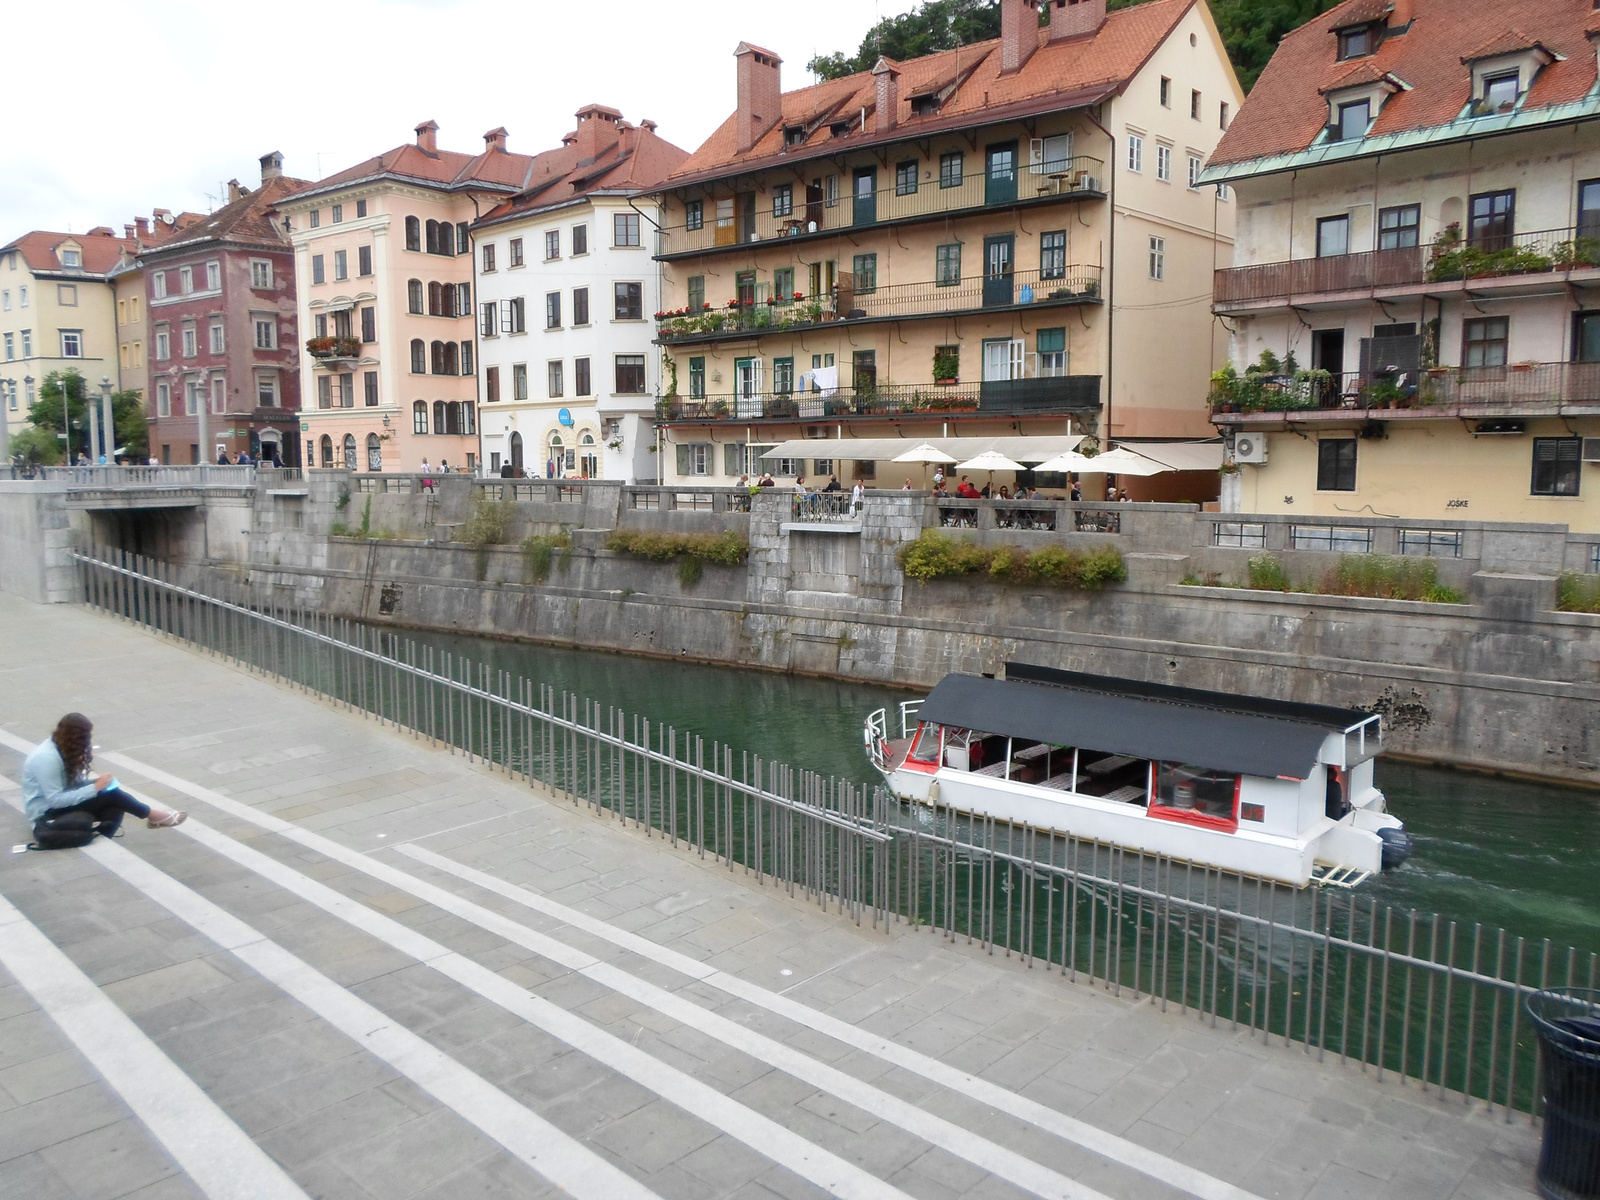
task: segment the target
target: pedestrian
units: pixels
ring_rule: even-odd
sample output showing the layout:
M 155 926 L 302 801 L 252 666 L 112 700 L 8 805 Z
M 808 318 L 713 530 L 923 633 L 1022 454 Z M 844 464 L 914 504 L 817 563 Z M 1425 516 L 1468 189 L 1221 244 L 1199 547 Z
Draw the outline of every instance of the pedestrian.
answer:
M 420 472 L 422 476 L 421 484 L 423 491 L 431 493 L 434 491 L 434 481 L 432 477 L 432 469 L 425 456 L 420 465 Z
M 62 717 L 51 736 L 31 751 L 24 762 L 21 781 L 26 817 L 34 824 L 36 838 L 51 833 L 51 826 L 40 827 L 41 821 L 59 822 L 66 827 L 75 825 L 90 835 L 116 836 L 124 814 L 145 819 L 150 828 L 167 828 L 183 823 L 187 813 L 149 806 L 123 791 L 111 775 L 88 776 L 92 758 L 92 724 L 86 716 L 73 712 Z M 83 813 L 86 817 L 60 822 L 68 813 Z
M 864 502 L 865 489 L 861 480 L 857 478 L 854 483 L 851 493 L 850 509 L 852 517 L 859 514 Z
M 225 448 L 219 448 L 216 461 L 216 465 L 232 465 Z

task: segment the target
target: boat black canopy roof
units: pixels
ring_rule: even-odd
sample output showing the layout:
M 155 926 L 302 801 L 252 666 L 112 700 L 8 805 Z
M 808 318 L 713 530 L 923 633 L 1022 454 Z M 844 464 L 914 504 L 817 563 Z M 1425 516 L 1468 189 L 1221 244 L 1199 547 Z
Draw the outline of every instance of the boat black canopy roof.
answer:
M 1007 663 L 1005 680 L 952 673 L 936 686 L 917 714 L 922 720 L 955 727 L 1259 777 L 1308 778 L 1327 735 L 1344 732 L 1375 715 L 1357 710 L 1226 694 L 1053 669 L 1020 663 Z

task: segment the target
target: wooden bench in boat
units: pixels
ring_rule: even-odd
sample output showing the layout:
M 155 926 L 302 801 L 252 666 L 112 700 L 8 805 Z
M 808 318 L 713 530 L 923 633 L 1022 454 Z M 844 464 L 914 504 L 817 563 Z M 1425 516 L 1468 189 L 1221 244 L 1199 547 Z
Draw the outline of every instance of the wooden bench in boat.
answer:
M 1017 751 L 1012 755 L 1015 762 L 1029 763 L 1046 756 L 1055 748 L 1046 743 L 1041 743 Z
M 1085 765 L 1083 769 L 1088 775 L 1099 775 L 1111 773 L 1133 764 L 1137 760 L 1130 756 L 1116 755 L 1106 757 Z
M 1144 800 L 1146 793 L 1146 787 L 1139 785 L 1128 785 L 1117 789 L 1101 798 L 1111 801 L 1127 803 L 1137 803 Z
M 1042 786 L 1055 790 L 1072 791 L 1074 779 L 1071 770 L 1051 777 L 1043 782 Z

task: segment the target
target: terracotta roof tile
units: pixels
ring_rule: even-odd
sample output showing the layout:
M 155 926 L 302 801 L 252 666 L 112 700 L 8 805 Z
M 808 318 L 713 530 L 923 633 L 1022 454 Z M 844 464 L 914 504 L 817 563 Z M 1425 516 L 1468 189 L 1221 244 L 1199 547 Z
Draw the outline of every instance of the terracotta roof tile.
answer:
M 478 224 L 491 223 L 566 202 L 588 194 L 603 191 L 647 192 L 657 188 L 687 156 L 687 152 L 660 137 L 651 127 L 623 125 L 616 140 L 591 161 L 582 161 L 578 145 L 573 141 L 534 156 L 525 189 L 516 196 L 485 213 Z
M 57 252 L 62 243 L 69 241 L 76 243 L 82 250 L 82 270 L 89 275 L 103 275 L 117 264 L 125 248 L 132 249 L 133 243 L 128 239 L 116 237 L 107 233 L 75 234 L 45 231 L 32 231 L 0 248 L 0 255 L 13 250 L 17 251 L 32 272 L 58 272 L 69 269 L 62 266 Z
M 301 184 L 301 194 L 337 190 L 340 186 L 377 176 L 394 176 L 431 184 L 447 190 L 469 190 L 474 184 L 497 189 L 512 189 L 526 186 L 533 161 L 531 156 L 500 150 L 488 150 L 472 155 L 448 150 L 427 151 L 414 143 L 406 143 L 314 182 Z
M 1108 95 L 1127 83 L 1196 0 L 1154 0 L 1112 13 L 1094 35 L 1048 43 L 1048 29 L 1039 30 L 1040 46 L 1018 73 L 1001 77 L 998 39 L 933 54 L 899 63 L 899 105 L 893 141 L 916 135 L 916 130 L 968 125 L 987 111 L 1019 106 L 1037 111 L 1086 103 L 1089 97 Z M 872 144 L 885 139 L 860 128 L 863 108 L 870 114 L 876 99 L 876 80 L 868 71 L 782 93 L 782 117 L 746 154 L 737 152 L 736 119 L 732 113 L 672 176 L 674 182 L 709 176 L 779 157 L 785 152 L 783 126 L 814 126 L 804 146 L 809 151 Z M 911 97 L 940 91 L 960 76 L 960 84 L 934 117 L 917 117 L 911 113 Z M 844 138 L 834 138 L 828 128 L 831 118 L 853 117 L 858 130 Z M 799 148 L 789 146 L 786 153 L 792 159 Z
M 1542 48 L 1537 40 L 1514 28 L 1499 34 L 1470 53 L 1462 56 L 1461 62 L 1469 63 L 1496 56 L 1515 53 L 1532 48 Z
M 182 214 L 171 229 L 166 230 L 163 237 L 146 241 L 142 248 L 146 254 L 162 250 L 177 250 L 205 242 L 235 242 L 255 244 L 288 244 L 287 239 L 271 217 L 278 203 L 306 185 L 307 181 L 281 176 L 266 181 L 263 185 L 210 215 Z
M 1596 82 L 1596 57 L 1585 36 L 1594 16 L 1589 0 L 1414 0 L 1414 14 L 1408 33 L 1385 39 L 1367 62 L 1377 71 L 1403 79 L 1412 89 L 1390 96 L 1373 123 L 1369 136 L 1421 131 L 1458 120 L 1471 99 L 1471 72 L 1463 61 L 1500 42 L 1521 42 L 1510 53 L 1537 43 L 1564 57 L 1541 69 L 1522 104 L 1522 112 L 1580 100 Z M 1349 64 L 1336 62 L 1337 42 L 1332 31 L 1351 24 L 1352 14 L 1370 11 L 1369 0 L 1351 0 L 1285 36 L 1209 162 L 1215 166 L 1307 150 L 1328 123 L 1327 105 L 1319 95 L 1349 71 Z M 1515 16 L 1516 26 L 1508 32 L 1508 18 Z

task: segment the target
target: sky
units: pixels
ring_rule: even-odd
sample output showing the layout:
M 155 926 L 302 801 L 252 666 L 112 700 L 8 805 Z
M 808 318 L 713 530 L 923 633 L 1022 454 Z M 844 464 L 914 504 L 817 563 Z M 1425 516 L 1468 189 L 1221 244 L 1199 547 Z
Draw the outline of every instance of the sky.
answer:
M 7 69 L 6 96 L 37 98 L 33 117 L 14 110 L 0 164 L 0 245 L 32 229 L 81 232 L 100 224 L 117 230 L 155 208 L 209 212 L 232 178 L 255 187 L 262 153 L 282 150 L 288 175 L 315 180 L 414 138 L 414 125 L 433 118 L 443 148 L 476 153 L 486 131 L 504 125 L 513 151 L 529 153 L 556 146 L 580 107 L 595 101 L 619 109 L 630 123 L 653 118 L 661 136 L 691 151 L 735 108 L 734 48 L 745 39 L 779 54 L 786 90 L 812 81 L 804 65 L 816 53 L 855 49 L 877 18 L 909 11 L 915 0 L 823 0 L 761 5 L 742 0 L 355 0 L 310 9 L 209 0 L 76 0 L 66 11 L 36 0 L 25 0 L 7 11 L 7 39 L 13 46 L 58 47 L 69 53 L 13 54 Z M 72 17 L 65 42 L 61 17 Z

